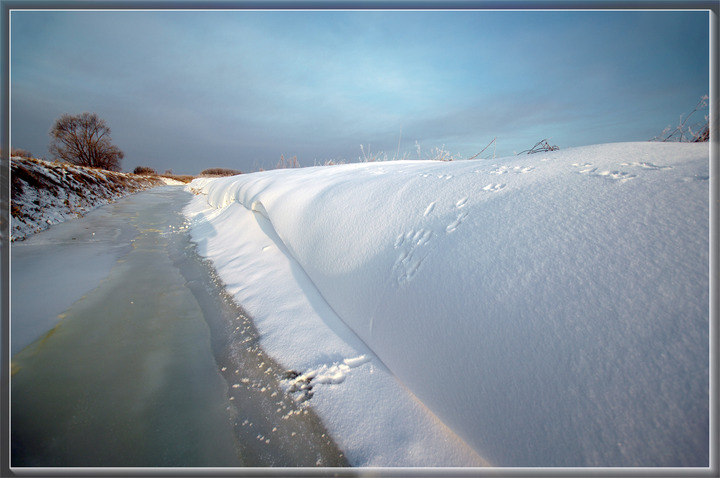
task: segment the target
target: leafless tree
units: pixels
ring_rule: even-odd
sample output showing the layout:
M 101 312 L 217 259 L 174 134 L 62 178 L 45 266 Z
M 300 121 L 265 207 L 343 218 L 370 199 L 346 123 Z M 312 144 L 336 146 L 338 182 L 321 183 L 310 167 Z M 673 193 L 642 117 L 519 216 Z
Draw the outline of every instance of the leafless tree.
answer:
M 99 168 L 114 171 L 120 171 L 120 163 L 125 154 L 120 149 L 111 143 L 110 130 L 105 121 L 101 119 L 94 113 L 84 113 L 77 115 L 64 114 L 57 120 L 50 132 L 51 139 L 50 152 L 58 158 L 67 162 L 78 165 Z

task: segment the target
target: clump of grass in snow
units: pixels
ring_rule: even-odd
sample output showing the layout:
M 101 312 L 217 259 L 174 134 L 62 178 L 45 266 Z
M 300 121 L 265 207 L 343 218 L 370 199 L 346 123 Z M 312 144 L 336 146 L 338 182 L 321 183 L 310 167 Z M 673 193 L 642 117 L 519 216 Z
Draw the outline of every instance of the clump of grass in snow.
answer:
M 369 143 L 367 147 L 360 143 L 360 147 L 362 155 L 358 157 L 358 162 L 364 163 L 371 162 L 381 162 L 413 159 L 435 161 L 453 161 L 463 159 L 461 155 L 457 153 L 453 154 L 443 145 L 439 147 L 430 148 L 426 155 L 416 139 L 415 146 L 416 158 L 409 152 L 400 152 L 400 143 L 399 141 L 397 150 L 393 156 L 389 157 L 387 153 L 380 151 L 373 152 Z M 314 166 L 329 166 L 348 163 L 346 160 L 330 159 L 323 161 L 315 161 Z M 496 138 L 493 138 L 478 154 L 466 159 L 484 159 L 480 156 L 491 146 L 496 144 Z M 495 148 L 493 148 L 492 158 L 495 158 Z
M 540 152 L 554 151 L 559 150 L 558 146 L 549 144 L 547 139 L 543 139 L 535 144 L 531 149 L 522 151 L 520 153 L 516 153 L 519 155 L 525 153 L 530 154 L 534 154 Z
M 445 147 L 445 145 L 431 148 L 425 156 L 423 156 L 420 144 L 416 140 L 415 145 L 418 160 L 443 161 L 451 161 L 463 158 L 458 154 L 451 154 Z M 387 154 L 381 151 L 372 153 L 369 145 L 366 153 L 364 145 L 360 144 L 362 156 L 358 158 L 360 162 L 393 161 L 411 159 L 411 154 L 407 152 L 400 153 L 399 148 L 393 157 L 389 158 Z
M 293 156 L 293 157 L 286 160 L 284 156 L 281 153 L 281 158 L 276 166 L 276 170 L 277 169 L 300 168 L 300 165 L 297 159 L 297 156 Z
M 704 119 L 693 124 L 688 124 L 688 122 L 695 113 L 707 107 L 709 98 L 708 95 L 703 95 L 693 110 L 683 119 L 684 115 L 680 115 L 679 124 L 673 129 L 669 124 L 658 137 L 657 135 L 652 141 L 671 142 L 702 142 L 709 141 L 709 116 L 705 113 Z
M 331 159 L 327 160 L 318 162 L 317 160 L 315 161 L 314 166 L 329 166 L 346 164 L 347 162 L 346 160 L 342 159 Z

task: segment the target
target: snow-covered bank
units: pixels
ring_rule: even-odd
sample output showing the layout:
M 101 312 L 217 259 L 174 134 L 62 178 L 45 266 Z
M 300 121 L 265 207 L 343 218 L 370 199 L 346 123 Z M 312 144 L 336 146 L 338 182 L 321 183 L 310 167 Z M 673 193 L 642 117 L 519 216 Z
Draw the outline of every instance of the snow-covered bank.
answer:
M 270 171 L 226 178 L 195 180 L 190 186 L 200 194 L 186 209 L 200 253 L 211 258 L 229 290 L 256 320 L 265 350 L 301 376 L 288 379 L 290 389 L 300 394 L 304 385 L 315 385 L 309 400 L 354 465 L 419 466 L 481 464 L 481 458 L 496 466 L 708 466 L 709 322 L 709 144 L 629 143 L 602 145 L 492 160 L 449 162 L 407 161 Z M 453 433 L 474 449 L 475 456 Z
M 51 225 L 82 215 L 95 208 L 113 201 L 128 194 L 166 183 L 155 177 L 115 172 L 29 158 L 11 157 L 11 240 L 19 240 L 45 229 Z

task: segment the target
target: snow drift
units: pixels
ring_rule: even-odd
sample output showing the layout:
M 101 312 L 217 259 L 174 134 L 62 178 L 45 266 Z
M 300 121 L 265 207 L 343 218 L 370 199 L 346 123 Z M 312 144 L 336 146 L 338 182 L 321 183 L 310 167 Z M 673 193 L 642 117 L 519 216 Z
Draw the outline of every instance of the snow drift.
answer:
M 282 315 L 288 299 L 281 289 L 295 283 L 302 294 L 313 295 L 314 312 L 344 342 L 353 342 L 350 354 L 369 349 L 377 367 L 385 367 L 431 412 L 493 466 L 708 466 L 709 454 L 709 157 L 708 144 L 629 143 L 602 145 L 500 159 L 451 162 L 403 161 L 270 171 L 220 179 L 197 179 L 190 185 L 199 194 L 187 210 L 200 253 L 211 258 L 230 291 L 257 318 L 266 349 L 288 367 L 313 367 L 308 358 L 333 340 L 303 342 L 302 328 L 314 318 Z M 338 385 L 331 405 L 321 397 L 334 388 L 321 389 L 312 400 L 331 431 L 342 438 L 365 433 L 331 410 L 344 400 L 357 404 L 359 395 L 372 402 L 374 385 L 359 381 Z M 377 432 L 378 448 L 347 454 L 356 464 L 415 465 L 417 454 L 425 457 L 423 464 L 447 464 L 447 457 L 431 446 L 415 452 L 377 458 L 378 449 L 407 446 L 408 437 L 383 437 Z M 261 261 L 274 250 L 291 264 L 281 282 Z M 370 413 L 393 407 L 392 401 L 377 401 Z M 350 448 L 363 445 L 358 441 L 337 439 Z M 363 343 L 341 330 L 346 324 Z M 427 429 L 410 427 L 408 433 L 423 434 Z

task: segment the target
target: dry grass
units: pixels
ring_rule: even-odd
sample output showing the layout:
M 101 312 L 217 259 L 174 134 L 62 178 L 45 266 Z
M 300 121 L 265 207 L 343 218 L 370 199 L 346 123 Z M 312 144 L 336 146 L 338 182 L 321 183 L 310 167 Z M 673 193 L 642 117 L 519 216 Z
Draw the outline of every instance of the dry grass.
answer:
M 80 215 L 100 204 L 105 204 L 125 195 L 164 184 L 159 178 L 96 169 L 30 158 L 12 157 L 10 162 L 11 196 L 10 212 L 13 219 L 13 240 L 24 235 L 30 227 L 35 231 L 45 227 L 53 221 L 57 222 L 57 215 L 68 217 Z M 47 222 L 42 227 L 38 224 L 43 221 Z M 56 210 L 53 217 L 47 215 Z
M 185 183 L 190 183 L 194 178 L 195 180 L 195 176 L 189 175 L 166 174 L 165 174 L 163 174 L 158 176 L 158 177 L 171 179 Z

